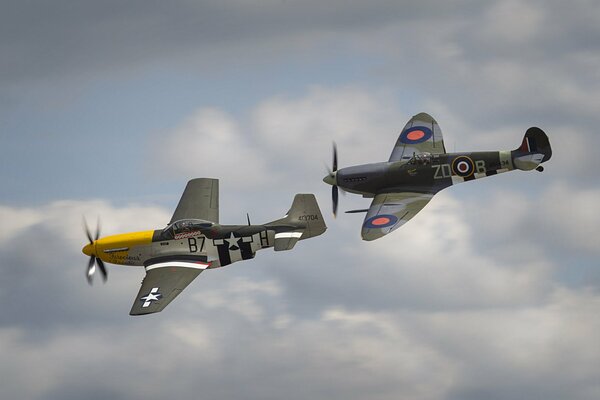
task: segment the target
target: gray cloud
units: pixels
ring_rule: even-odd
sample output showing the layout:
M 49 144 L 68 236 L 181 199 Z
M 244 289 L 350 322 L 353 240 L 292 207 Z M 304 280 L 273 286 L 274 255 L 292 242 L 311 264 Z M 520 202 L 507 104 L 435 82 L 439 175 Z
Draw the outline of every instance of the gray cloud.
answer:
M 3 388 L 8 395 L 29 398 L 76 398 L 87 390 L 93 396 L 111 395 L 116 398 L 174 395 L 180 398 L 194 398 L 199 391 L 210 398 L 274 398 L 286 393 L 291 399 L 311 397 L 346 398 L 449 398 L 487 394 L 507 399 L 544 392 L 550 398 L 560 398 L 567 393 L 577 399 L 594 398 L 594 375 L 600 362 L 600 354 L 590 341 L 598 327 L 598 290 L 572 290 L 551 275 L 552 263 L 541 251 L 518 260 L 512 255 L 492 255 L 476 236 L 486 236 L 489 242 L 504 238 L 503 229 L 481 231 L 480 220 L 486 218 L 490 228 L 499 226 L 512 232 L 512 244 L 525 240 L 529 232 L 519 230 L 522 214 L 531 209 L 527 199 L 508 210 L 501 202 L 492 203 L 476 218 L 469 218 L 469 209 L 477 209 L 477 200 L 442 194 L 392 239 L 369 244 L 358 241 L 358 223 L 344 218 L 332 225 L 324 238 L 299 243 L 294 253 L 260 252 L 255 260 L 203 274 L 162 314 L 134 319 L 126 315 L 141 278 L 140 270 L 111 266 L 109 284 L 88 288 L 82 275 L 86 257 L 78 253 L 84 241 L 78 216 L 91 210 L 105 215 L 105 233 L 160 226 L 169 213 L 164 210 L 136 207 L 113 207 L 99 202 L 61 202 L 41 209 L 36 219 L 23 218 L 36 210 L 3 208 L 3 217 L 12 227 L 0 243 L 0 256 L 7 275 L 0 287 L 5 305 L 0 335 L 6 358 L 14 361 L 0 366 L 0 373 L 11 383 Z M 562 229 L 576 229 L 577 220 L 561 220 Z M 540 239 L 536 245 L 545 250 L 553 243 Z M 35 253 L 26 246 L 31 240 L 38 244 Z M 565 375 L 563 365 L 579 366 Z M 578 252 L 595 252 L 585 247 Z
M 205 1 L 197 3 L 182 1 L 168 3 L 136 1 L 127 3 L 112 1 L 100 4 L 92 2 L 55 2 L 51 4 L 40 2 L 15 2 L 5 5 L 0 22 L 2 40 L 0 50 L 5 60 L 0 75 L 3 81 L 44 78 L 58 75 L 100 73 L 105 69 L 130 67 L 135 69 L 146 63 L 160 63 L 175 56 L 179 60 L 199 59 L 210 63 L 209 57 L 202 57 L 203 52 L 226 54 L 230 52 L 237 55 L 252 53 L 243 50 L 244 46 L 262 47 L 262 42 L 279 50 L 286 48 L 281 39 L 287 44 L 309 41 L 309 46 L 315 46 L 319 39 L 329 33 L 371 28 L 413 18 L 459 11 L 457 5 L 473 3 L 468 1 L 448 2 L 441 4 L 434 2 L 404 2 L 382 1 L 366 4 L 362 2 L 306 2 L 300 3 L 280 1 L 264 2 L 219 2 Z M 228 47 L 225 52 L 217 49 L 223 46 Z M 261 58 L 266 52 L 260 51 Z

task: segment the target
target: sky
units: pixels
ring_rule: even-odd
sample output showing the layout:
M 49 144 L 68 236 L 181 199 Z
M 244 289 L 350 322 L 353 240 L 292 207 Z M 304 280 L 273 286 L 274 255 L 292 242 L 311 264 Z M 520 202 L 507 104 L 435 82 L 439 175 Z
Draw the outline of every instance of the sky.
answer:
M 9 1 L 3 1 L 0 22 L 0 296 L 4 308 L 0 314 L 0 379 L 3 397 L 25 399 L 137 399 L 141 398 L 278 399 L 596 399 L 600 397 L 600 241 L 599 135 L 600 111 L 600 5 L 594 1 L 523 0 L 325 1 L 248 0 L 216 1 Z M 86 284 L 82 215 L 94 226 L 100 218 L 103 234 L 162 228 L 169 220 L 188 179 L 197 177 L 220 178 L 221 223 L 245 223 L 246 212 L 255 224 L 280 218 L 288 209 L 295 193 L 315 193 L 329 228 L 323 236 L 300 242 L 292 252 L 260 251 L 255 259 L 203 273 L 163 313 L 135 318 L 128 315 L 144 275 L 144 269 L 109 265 L 109 282 Z M 440 124 L 448 151 L 509 150 L 518 147 L 527 128 L 537 125 L 548 133 L 554 152 L 543 173 L 519 171 L 445 189 L 410 223 L 375 243 L 360 240 L 361 214 L 331 216 L 330 188 L 321 181 L 331 163 L 331 142 L 337 142 L 340 167 L 387 160 L 402 126 L 419 111 L 431 114 Z M 348 194 L 340 197 L 340 211 L 368 206 L 369 200 Z

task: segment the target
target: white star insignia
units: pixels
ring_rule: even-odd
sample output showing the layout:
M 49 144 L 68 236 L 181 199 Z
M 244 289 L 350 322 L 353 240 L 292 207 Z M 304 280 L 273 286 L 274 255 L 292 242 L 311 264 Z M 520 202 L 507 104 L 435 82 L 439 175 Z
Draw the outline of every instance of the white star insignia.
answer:
M 230 237 L 226 239 L 223 240 L 228 243 L 228 246 L 229 250 L 238 250 L 239 248 L 238 244 L 241 239 L 234 236 L 233 232 L 231 232 Z
M 144 308 L 150 306 L 151 302 L 154 301 L 158 301 L 162 296 L 162 294 L 158 293 L 159 288 L 157 286 L 156 288 L 152 288 L 149 294 L 145 296 L 140 298 L 140 301 L 144 301 L 144 304 L 141 306 L 144 307 Z

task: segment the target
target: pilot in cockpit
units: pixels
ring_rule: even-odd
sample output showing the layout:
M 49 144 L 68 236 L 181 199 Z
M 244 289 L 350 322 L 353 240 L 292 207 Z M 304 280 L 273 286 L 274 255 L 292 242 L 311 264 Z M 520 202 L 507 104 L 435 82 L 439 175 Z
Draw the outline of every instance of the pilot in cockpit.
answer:
M 432 156 L 431 153 L 426 152 L 424 153 L 418 153 L 420 154 L 413 153 L 413 157 L 408 161 L 408 164 L 415 165 L 427 165 L 431 164 L 431 160 Z

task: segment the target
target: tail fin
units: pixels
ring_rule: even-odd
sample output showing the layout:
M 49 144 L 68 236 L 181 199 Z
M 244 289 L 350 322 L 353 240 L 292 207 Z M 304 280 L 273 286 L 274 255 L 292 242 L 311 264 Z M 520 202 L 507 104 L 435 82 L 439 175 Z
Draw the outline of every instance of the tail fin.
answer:
M 526 132 L 520 147 L 512 152 L 513 162 L 518 169 L 529 170 L 536 168 L 540 164 L 549 160 L 552 155 L 552 150 L 547 136 L 544 131 L 536 127 L 531 127 Z
M 321 235 L 327 228 L 317 202 L 315 196 L 312 194 L 296 194 L 293 201 L 291 208 L 283 218 L 270 223 L 267 225 L 295 225 L 302 226 L 304 230 L 300 240 Z
M 523 153 L 540 153 L 544 155 L 542 162 L 546 162 L 551 158 L 552 154 L 552 150 L 547 136 L 544 131 L 536 127 L 532 127 L 527 130 L 522 142 L 521 146 L 517 150 Z

